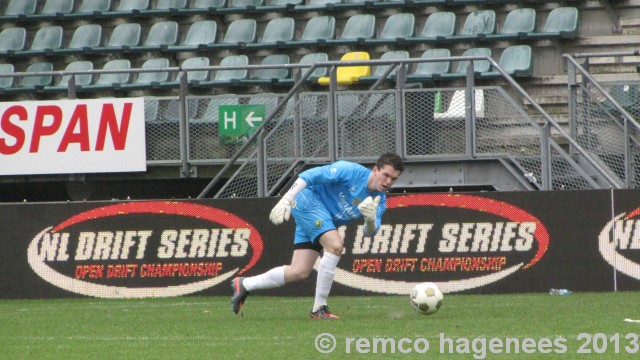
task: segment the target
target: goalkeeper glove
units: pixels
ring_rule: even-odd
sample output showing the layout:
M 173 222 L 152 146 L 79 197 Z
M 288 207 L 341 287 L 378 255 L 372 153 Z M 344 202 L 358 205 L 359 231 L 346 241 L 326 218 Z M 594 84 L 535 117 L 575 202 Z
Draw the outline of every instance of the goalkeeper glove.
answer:
M 273 224 L 278 225 L 284 222 L 289 220 L 290 216 L 291 208 L 295 206 L 295 200 L 293 195 L 286 193 L 271 211 L 269 217 L 270 220 Z
M 369 196 L 363 201 L 358 205 L 358 208 L 362 214 L 366 222 L 374 222 L 375 224 L 377 214 L 377 210 L 380 200 L 380 196 L 376 196 L 374 200 Z

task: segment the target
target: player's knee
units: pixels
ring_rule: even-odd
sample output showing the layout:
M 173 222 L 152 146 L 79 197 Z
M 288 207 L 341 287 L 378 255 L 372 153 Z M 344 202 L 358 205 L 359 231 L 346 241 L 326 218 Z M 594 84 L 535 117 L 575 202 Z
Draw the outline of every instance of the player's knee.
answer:
M 342 255 L 344 247 L 343 244 L 339 243 L 341 244 L 333 244 L 325 246 L 323 249 L 326 252 L 328 252 L 339 257 L 340 256 Z
M 289 275 L 288 273 L 290 281 L 298 281 L 307 279 L 310 275 L 311 273 L 311 269 L 304 269 L 290 268 Z

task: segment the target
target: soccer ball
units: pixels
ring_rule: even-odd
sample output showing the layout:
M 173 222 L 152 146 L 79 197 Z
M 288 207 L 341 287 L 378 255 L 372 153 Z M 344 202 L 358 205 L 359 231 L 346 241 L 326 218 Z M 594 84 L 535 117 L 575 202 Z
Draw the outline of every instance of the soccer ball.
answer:
M 438 311 L 438 309 L 442 306 L 443 300 L 443 294 L 436 284 L 429 282 L 424 282 L 416 285 L 412 290 L 410 294 L 410 304 L 418 313 L 425 315 L 430 315 Z

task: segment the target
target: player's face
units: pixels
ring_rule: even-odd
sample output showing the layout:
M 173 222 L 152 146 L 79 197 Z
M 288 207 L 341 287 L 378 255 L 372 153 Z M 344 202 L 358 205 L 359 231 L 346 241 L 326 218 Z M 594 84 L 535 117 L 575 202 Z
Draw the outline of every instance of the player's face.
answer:
M 373 167 L 372 178 L 369 187 L 370 190 L 377 191 L 385 192 L 389 190 L 395 183 L 398 178 L 401 174 L 401 172 L 395 169 L 390 165 L 384 165 L 383 167 L 379 168 L 375 166 Z

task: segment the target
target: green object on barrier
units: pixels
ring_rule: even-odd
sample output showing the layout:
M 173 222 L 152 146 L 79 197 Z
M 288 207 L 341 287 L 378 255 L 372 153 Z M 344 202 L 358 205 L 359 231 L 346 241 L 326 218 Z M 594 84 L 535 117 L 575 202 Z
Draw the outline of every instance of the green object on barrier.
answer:
M 442 113 L 444 112 L 442 106 L 442 95 L 440 91 L 438 91 L 435 93 L 434 100 L 434 113 Z
M 242 143 L 248 139 L 260 126 L 265 116 L 265 106 L 262 104 L 254 105 L 223 105 L 219 106 L 219 120 L 218 122 L 220 143 L 228 145 Z

